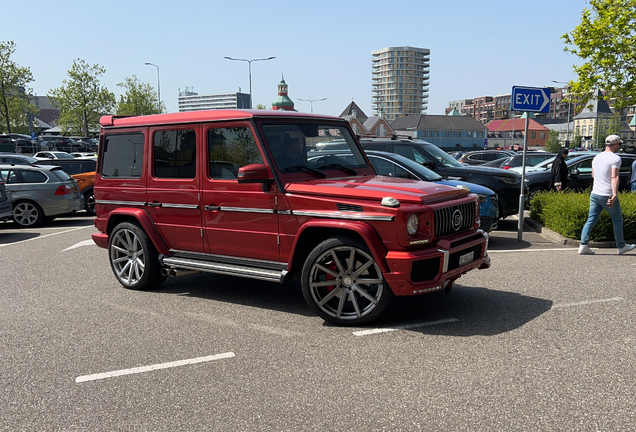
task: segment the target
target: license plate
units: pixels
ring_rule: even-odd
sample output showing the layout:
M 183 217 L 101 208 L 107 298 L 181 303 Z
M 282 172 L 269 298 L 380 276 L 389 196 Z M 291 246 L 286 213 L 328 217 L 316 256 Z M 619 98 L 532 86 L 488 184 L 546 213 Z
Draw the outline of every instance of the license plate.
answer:
M 464 265 L 473 261 L 474 257 L 474 251 L 472 251 L 459 257 L 459 266 L 460 266 Z

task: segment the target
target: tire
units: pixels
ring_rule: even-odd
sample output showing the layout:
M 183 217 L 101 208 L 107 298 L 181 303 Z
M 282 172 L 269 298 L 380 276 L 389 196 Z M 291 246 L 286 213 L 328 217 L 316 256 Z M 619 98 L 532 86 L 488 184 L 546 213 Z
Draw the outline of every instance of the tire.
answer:
M 13 221 L 22 227 L 28 228 L 40 226 L 44 222 L 45 218 L 44 212 L 40 206 L 34 202 L 30 201 L 20 201 L 13 204 Z
M 384 312 L 393 297 L 393 293 L 386 283 L 378 265 L 364 242 L 346 237 L 335 237 L 322 242 L 310 253 L 304 264 L 301 279 L 303 296 L 312 310 L 325 320 L 336 325 L 353 326 L 365 324 L 375 319 Z
M 88 215 L 92 216 L 96 216 L 95 205 L 94 194 L 92 188 L 90 191 L 84 194 L 84 206 L 86 211 Z
M 164 282 L 166 278 L 159 273 L 161 268 L 158 258 L 158 252 L 143 229 L 133 223 L 123 222 L 116 226 L 109 237 L 109 243 L 108 248 L 111 267 L 118 281 L 126 288 L 136 290 L 150 290 Z

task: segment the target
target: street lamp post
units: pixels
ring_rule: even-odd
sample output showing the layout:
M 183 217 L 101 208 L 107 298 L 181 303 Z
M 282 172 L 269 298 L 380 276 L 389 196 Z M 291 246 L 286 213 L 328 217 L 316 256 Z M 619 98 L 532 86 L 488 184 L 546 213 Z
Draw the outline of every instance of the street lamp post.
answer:
M 298 100 L 302 101 L 306 101 L 310 102 L 311 112 L 312 114 L 313 112 L 313 102 L 319 101 L 323 101 L 327 99 L 328 98 L 314 99 L 315 100 L 304 99 L 298 98 Z
M 162 112 L 161 107 L 160 88 L 160 81 L 159 66 L 155 64 L 147 62 L 144 64 L 147 65 L 153 66 L 157 68 L 158 92 L 158 113 L 160 113 Z
M 250 97 L 250 109 L 254 108 L 253 107 L 252 102 L 252 93 L 251 74 L 251 63 L 254 61 L 264 61 L 269 60 L 277 58 L 273 56 L 272 57 L 257 59 L 241 59 L 233 58 L 225 56 L 224 58 L 229 60 L 240 61 L 248 62 L 249 75 Z
M 565 84 L 569 84 L 566 88 L 568 92 L 568 110 L 567 123 L 566 128 L 567 126 L 566 139 L 566 144 L 569 148 L 570 138 L 570 120 L 571 104 L 571 100 L 569 95 L 570 91 L 570 88 L 569 83 L 556 81 L 551 81 L 554 83 Z

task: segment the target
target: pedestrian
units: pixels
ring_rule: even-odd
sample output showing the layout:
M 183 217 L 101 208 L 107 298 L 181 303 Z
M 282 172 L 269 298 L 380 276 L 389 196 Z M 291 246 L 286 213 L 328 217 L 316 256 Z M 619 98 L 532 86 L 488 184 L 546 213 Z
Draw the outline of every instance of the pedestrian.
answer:
M 593 255 L 594 253 L 588 246 L 591 231 L 598 221 L 600 214 L 603 209 L 607 211 L 612 219 L 615 240 L 619 255 L 623 254 L 636 248 L 635 244 L 626 244 L 623 235 L 623 222 L 621 206 L 617 196 L 620 178 L 619 173 L 621 162 L 621 157 L 615 154 L 619 149 L 622 141 L 618 135 L 609 135 L 606 139 L 604 151 L 594 157 L 592 164 L 593 188 L 590 197 L 589 215 L 581 235 L 581 241 L 578 253 L 582 255 Z
M 568 168 L 565 160 L 569 154 L 569 150 L 566 146 L 559 151 L 552 164 L 550 183 L 550 189 L 553 190 L 560 191 L 565 190 L 568 180 Z
M 632 192 L 636 192 L 636 159 L 632 164 L 630 170 L 630 174 L 629 181 L 631 185 L 631 190 Z

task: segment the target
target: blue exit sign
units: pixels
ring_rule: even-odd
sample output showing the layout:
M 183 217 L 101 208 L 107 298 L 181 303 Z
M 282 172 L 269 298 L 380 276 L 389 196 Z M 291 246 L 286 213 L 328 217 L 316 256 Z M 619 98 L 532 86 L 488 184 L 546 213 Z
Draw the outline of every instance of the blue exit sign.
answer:
M 545 113 L 550 111 L 550 96 L 551 92 L 550 88 L 540 88 L 532 87 L 512 86 L 511 110 L 516 111 L 539 112 Z

